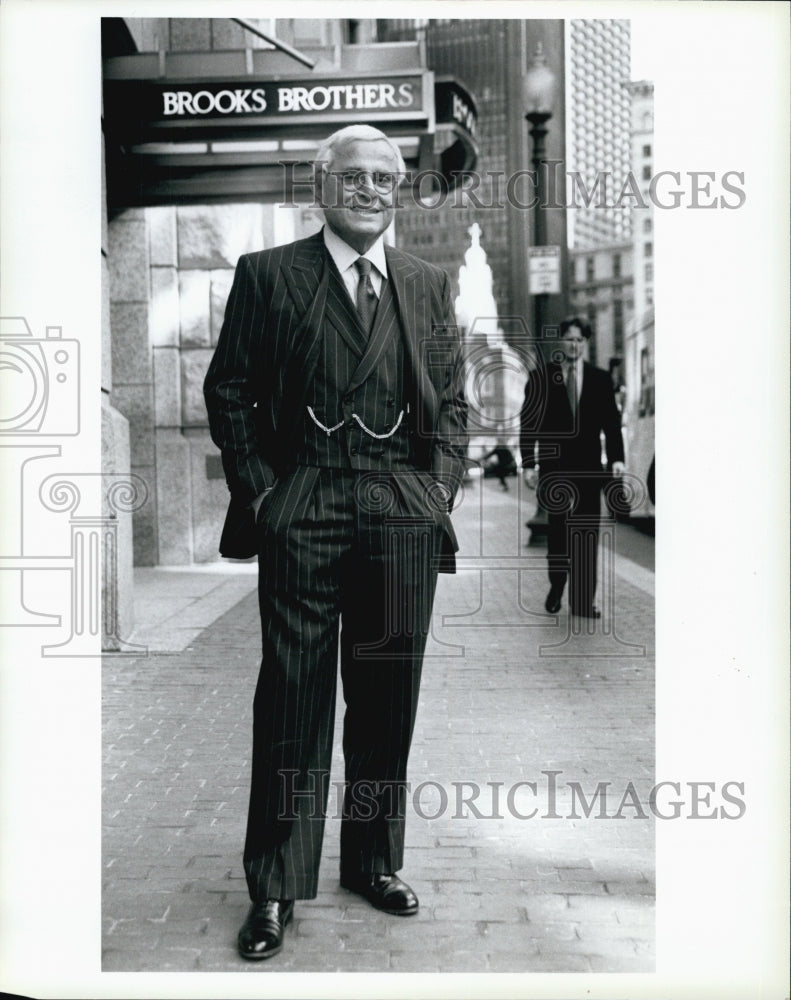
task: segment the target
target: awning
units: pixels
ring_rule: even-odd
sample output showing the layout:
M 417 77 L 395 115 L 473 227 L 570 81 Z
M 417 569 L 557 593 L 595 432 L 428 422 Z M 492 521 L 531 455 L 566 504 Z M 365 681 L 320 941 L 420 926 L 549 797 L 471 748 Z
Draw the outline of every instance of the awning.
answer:
M 420 47 L 409 42 L 363 46 L 343 46 L 324 54 L 313 71 L 288 68 L 287 73 L 273 73 L 274 55 L 266 50 L 196 53 L 141 53 L 107 59 L 104 64 L 104 129 L 106 138 L 108 206 L 111 212 L 127 207 L 172 203 L 212 203 L 228 201 L 312 202 L 311 161 L 319 143 L 335 129 L 357 122 L 378 126 L 398 144 L 412 176 L 423 175 L 425 190 L 433 181 L 455 187 L 460 172 L 472 170 L 478 157 L 475 136 L 476 111 L 473 97 L 460 82 L 448 77 L 439 78 L 419 64 Z

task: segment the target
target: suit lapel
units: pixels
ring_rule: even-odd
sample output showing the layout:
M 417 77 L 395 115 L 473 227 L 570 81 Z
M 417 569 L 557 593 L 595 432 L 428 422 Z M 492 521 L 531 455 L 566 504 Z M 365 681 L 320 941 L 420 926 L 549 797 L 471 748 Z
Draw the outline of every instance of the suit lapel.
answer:
M 587 362 L 583 362 L 582 369 L 582 379 L 579 393 L 577 410 L 578 414 L 585 401 L 585 406 L 590 402 L 593 388 L 591 376 L 592 367 Z
M 346 392 L 353 392 L 371 375 L 380 361 L 392 337 L 397 336 L 398 326 L 398 315 L 394 306 L 390 281 L 383 283 L 381 298 L 377 307 L 373 327 L 366 348 L 360 361 L 352 376 Z
M 408 366 L 412 374 L 417 401 L 421 402 L 427 426 L 432 426 L 437 406 L 437 395 L 428 370 L 432 362 L 430 314 L 426 276 L 424 271 L 394 248 L 386 247 L 388 278 L 369 339 L 363 331 L 359 316 L 325 247 L 320 232 L 315 237 L 296 243 L 293 257 L 282 262 L 281 270 L 292 297 L 299 321 L 292 336 L 288 382 L 283 398 L 288 410 L 287 419 L 291 419 L 292 410 L 300 410 L 317 361 L 324 320 L 331 322 L 360 361 L 353 375 L 348 391 L 353 391 L 373 372 L 400 320 Z
M 554 399 L 554 403 L 548 407 L 547 415 L 554 426 L 553 430 L 564 430 L 572 426 L 574 420 L 564 375 L 564 365 L 554 361 L 548 363 L 546 376 L 548 397 Z
M 327 254 L 330 277 L 327 296 L 326 317 L 336 330 L 356 357 L 361 358 L 365 352 L 368 340 L 367 333 L 363 329 L 360 317 L 346 290 L 343 280 L 332 258 Z
M 329 255 L 325 253 L 319 233 L 319 241 L 308 240 L 296 245 L 297 249 L 291 261 L 284 261 L 281 267 L 282 273 L 294 301 L 296 322 L 291 327 L 288 359 L 283 380 L 282 402 L 278 424 L 288 436 L 298 424 L 297 416 L 303 407 L 318 359 L 328 294 L 329 276 Z
M 409 369 L 412 373 L 417 399 L 424 409 L 427 426 L 433 426 L 437 403 L 437 396 L 426 367 L 430 363 L 429 348 L 431 332 L 425 272 L 417 267 L 412 261 L 393 248 L 385 246 L 389 277 L 392 287 L 395 308 L 400 318 Z
M 280 270 L 292 298 L 297 318 L 302 319 L 309 309 L 316 295 L 322 275 L 324 262 L 327 256 L 320 233 L 314 236 L 293 244 L 293 253 L 282 258 Z M 293 330 L 302 329 L 298 323 L 293 326 Z
M 293 253 L 283 257 L 280 267 L 281 275 L 287 287 L 294 306 L 294 316 L 284 333 L 286 338 L 287 377 L 293 367 L 303 367 L 313 355 L 321 335 L 327 295 L 327 256 L 320 234 L 293 244 Z

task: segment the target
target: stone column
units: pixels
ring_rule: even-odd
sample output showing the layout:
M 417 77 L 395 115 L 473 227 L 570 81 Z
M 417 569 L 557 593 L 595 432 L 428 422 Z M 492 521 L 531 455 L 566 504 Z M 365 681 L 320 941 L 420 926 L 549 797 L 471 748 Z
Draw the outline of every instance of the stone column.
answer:
M 114 404 L 112 372 L 112 349 L 113 343 L 110 302 L 111 298 L 109 256 L 109 236 L 106 205 L 104 147 L 102 147 L 102 221 L 101 244 L 102 296 L 101 410 L 102 430 L 102 471 L 109 474 L 127 475 L 131 468 L 129 422 Z M 130 634 L 134 625 L 133 614 L 133 561 L 132 514 L 127 510 L 117 514 L 115 558 L 105 569 L 103 584 L 115 597 L 113 614 L 115 619 L 112 628 L 104 622 L 102 647 L 110 650 L 118 649 L 122 639 Z
M 202 386 L 221 329 L 226 303 L 239 255 L 272 245 L 273 208 L 255 204 L 233 204 L 212 206 L 182 206 L 175 210 L 178 271 L 178 372 L 167 366 L 169 385 L 178 377 L 179 391 L 169 391 L 167 408 L 163 405 L 163 419 L 157 411 L 157 483 L 162 561 L 182 561 L 188 549 L 191 561 L 201 563 L 219 560 L 218 544 L 228 497 L 218 451 L 209 436 Z M 157 387 L 160 383 L 158 355 Z
M 147 208 L 150 241 L 151 293 L 150 334 L 153 356 L 154 398 L 154 441 L 156 474 L 158 563 L 164 565 L 184 565 L 192 563 L 191 508 L 189 446 L 182 434 L 181 341 L 182 283 L 178 266 L 176 210 L 174 206 Z M 186 297 L 195 312 L 208 311 L 208 294 L 205 303 L 190 296 Z
M 129 423 L 130 469 L 147 483 L 149 502 L 133 515 L 133 541 L 135 565 L 151 566 L 157 564 L 156 499 L 154 489 L 154 432 L 153 360 L 149 334 L 149 304 L 150 292 L 148 226 L 145 209 L 134 209 L 123 212 L 109 223 L 109 266 L 110 310 L 112 334 L 112 368 L 113 402 Z

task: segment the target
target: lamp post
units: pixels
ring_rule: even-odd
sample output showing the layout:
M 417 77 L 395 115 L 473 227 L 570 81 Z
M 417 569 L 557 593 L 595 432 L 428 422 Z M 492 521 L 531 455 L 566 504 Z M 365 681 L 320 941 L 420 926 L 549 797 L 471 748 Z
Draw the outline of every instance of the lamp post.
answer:
M 532 162 L 536 178 L 536 206 L 534 212 L 533 246 L 545 246 L 547 241 L 545 197 L 549 194 L 548 178 L 544 179 L 546 151 L 545 142 L 548 130 L 547 124 L 551 118 L 555 92 L 555 75 L 546 63 L 542 42 L 538 40 L 533 58 L 527 68 L 524 80 L 523 91 L 526 107 L 525 117 L 530 125 L 530 135 L 533 143 Z M 548 528 L 548 520 L 546 512 L 536 497 L 536 511 L 526 525 L 530 531 L 529 545 L 540 544 L 545 540 Z M 533 314 L 535 335 L 539 342 L 539 352 L 543 360 L 543 332 L 545 293 L 533 293 Z
M 546 246 L 546 231 L 545 200 L 549 192 L 548 178 L 544 179 L 546 151 L 545 142 L 548 130 L 547 124 L 551 117 L 555 91 L 555 75 L 547 65 L 542 43 L 538 40 L 533 58 L 527 69 L 524 80 L 524 96 L 527 110 L 525 116 L 530 125 L 530 135 L 533 141 L 532 162 L 536 178 L 536 205 L 534 213 L 534 229 L 533 246 Z M 534 317 L 536 336 L 543 340 L 543 316 L 544 294 L 535 294 L 534 299 Z

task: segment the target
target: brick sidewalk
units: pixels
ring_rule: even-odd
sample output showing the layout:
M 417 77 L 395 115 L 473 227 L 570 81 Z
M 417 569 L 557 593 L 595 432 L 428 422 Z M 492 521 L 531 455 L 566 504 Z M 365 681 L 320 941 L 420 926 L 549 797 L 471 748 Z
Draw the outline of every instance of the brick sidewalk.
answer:
M 564 611 L 554 620 L 543 612 L 546 580 L 544 549 L 525 548 L 524 522 L 531 512 L 528 500 L 488 482 L 472 484 L 453 519 L 462 545 L 458 575 L 440 578 L 411 759 L 406 861 L 402 875 L 419 892 L 421 913 L 408 921 L 383 915 L 338 885 L 338 794 L 332 789 L 318 898 L 297 903 L 282 955 L 266 963 L 247 963 L 236 956 L 235 937 L 249 905 L 241 864 L 247 804 L 252 701 L 258 667 L 260 629 L 254 592 L 225 613 L 181 653 L 108 659 L 104 668 L 103 970 L 108 971 L 200 971 L 651 972 L 654 966 L 654 828 L 647 801 L 654 774 L 653 598 L 647 573 L 620 559 L 602 559 L 606 582 L 599 589 L 605 618 L 578 634 Z M 342 781 L 340 696 L 332 781 Z

